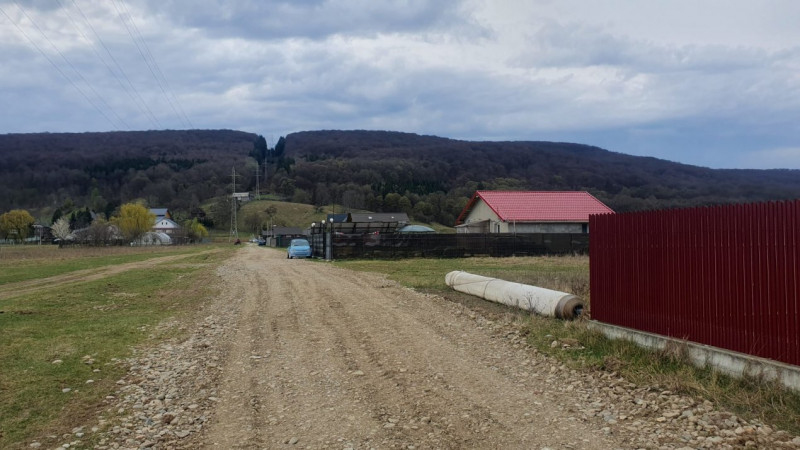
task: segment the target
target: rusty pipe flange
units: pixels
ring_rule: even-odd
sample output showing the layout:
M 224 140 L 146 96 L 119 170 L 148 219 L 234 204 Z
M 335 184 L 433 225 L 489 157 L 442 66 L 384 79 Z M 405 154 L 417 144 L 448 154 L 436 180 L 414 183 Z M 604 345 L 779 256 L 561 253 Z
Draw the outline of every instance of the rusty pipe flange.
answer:
M 584 307 L 583 301 L 578 297 L 573 295 L 569 295 L 561 298 L 557 304 L 554 313 L 557 318 L 565 320 L 573 320 L 581 315 Z

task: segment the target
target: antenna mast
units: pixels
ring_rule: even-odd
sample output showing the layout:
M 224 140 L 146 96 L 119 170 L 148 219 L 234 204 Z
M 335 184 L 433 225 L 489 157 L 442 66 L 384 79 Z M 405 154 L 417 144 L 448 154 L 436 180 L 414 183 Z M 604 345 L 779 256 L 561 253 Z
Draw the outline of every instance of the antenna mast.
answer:
M 236 185 L 235 180 L 236 176 L 235 171 L 235 167 L 233 167 L 232 172 L 232 186 L 231 205 L 232 205 L 230 230 L 229 241 L 233 238 L 238 239 L 237 216 L 237 211 L 238 201 L 236 197 Z

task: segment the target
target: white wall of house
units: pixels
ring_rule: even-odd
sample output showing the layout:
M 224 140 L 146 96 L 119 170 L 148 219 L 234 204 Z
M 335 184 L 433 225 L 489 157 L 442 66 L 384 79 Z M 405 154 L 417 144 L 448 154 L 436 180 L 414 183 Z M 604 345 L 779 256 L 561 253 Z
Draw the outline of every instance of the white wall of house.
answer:
M 157 221 L 153 228 L 154 231 L 161 232 L 168 234 L 173 234 L 177 230 L 181 228 L 177 223 L 169 219 L 162 219 Z
M 482 221 L 488 219 L 494 221 L 500 221 L 496 213 L 481 199 L 477 199 L 477 200 L 470 211 L 468 215 L 465 219 L 464 223 L 469 223 L 475 221 Z
M 461 232 L 472 233 L 490 233 L 507 232 L 502 230 L 502 224 L 497 215 L 482 199 L 478 199 L 475 203 L 461 226 Z

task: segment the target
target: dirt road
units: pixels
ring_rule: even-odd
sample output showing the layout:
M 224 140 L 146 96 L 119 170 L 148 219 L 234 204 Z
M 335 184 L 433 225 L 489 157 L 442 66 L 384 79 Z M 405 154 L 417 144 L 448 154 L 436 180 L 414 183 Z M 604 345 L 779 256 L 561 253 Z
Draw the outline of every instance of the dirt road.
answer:
M 287 260 L 282 252 L 247 245 L 216 270 L 222 295 L 200 301 L 192 318 L 165 321 L 160 328 L 178 328 L 186 333 L 151 348 L 137 349 L 134 356 L 123 361 L 129 373 L 117 382 L 119 390 L 107 398 L 96 422 L 74 428 L 71 434 L 49 436 L 44 442 L 60 448 L 84 448 L 86 433 L 97 450 L 140 449 L 362 449 L 419 448 L 585 449 L 800 448 L 800 438 L 716 408 L 711 402 L 678 394 L 660 387 L 635 385 L 608 370 L 572 370 L 528 347 L 513 314 L 471 308 L 437 297 L 413 292 L 375 275 L 341 270 L 319 261 Z
M 549 386 L 559 383 L 558 377 L 548 375 L 551 367 L 535 367 L 548 362 L 523 348 L 516 348 L 489 331 L 459 306 L 439 298 L 418 294 L 376 276 L 337 269 L 325 263 L 302 260 L 286 260 L 282 253 L 249 246 L 219 272 L 225 279 L 229 307 L 236 308 L 236 325 L 227 336 L 216 405 L 207 426 L 195 442 L 211 448 L 412 448 L 614 448 L 620 445 L 597 424 L 585 424 L 564 412 L 575 399 L 548 394 Z

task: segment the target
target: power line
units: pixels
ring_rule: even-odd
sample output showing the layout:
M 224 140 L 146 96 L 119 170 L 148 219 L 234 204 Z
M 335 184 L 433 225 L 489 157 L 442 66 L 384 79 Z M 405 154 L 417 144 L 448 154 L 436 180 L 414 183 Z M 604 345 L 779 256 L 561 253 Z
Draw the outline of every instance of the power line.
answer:
M 169 85 L 167 81 L 159 67 L 157 62 L 150 51 L 133 18 L 122 1 L 112 0 L 112 2 L 119 15 L 122 22 L 152 75 L 174 113 L 188 124 L 189 128 L 193 128 L 192 124 L 181 107 L 176 96 L 172 95 L 176 100 L 174 103 L 169 93 Z M 126 20 L 126 16 L 130 22 L 130 26 Z M 137 35 L 139 40 L 137 41 Z
M 113 55 L 75 0 L 71 0 L 74 7 L 79 13 L 88 27 L 105 51 L 109 58 L 117 69 L 116 73 L 112 68 L 100 54 L 94 45 L 91 47 L 95 54 L 103 63 L 117 80 L 120 86 L 131 98 L 138 107 L 156 128 L 163 128 L 155 115 L 149 107 L 131 81 L 124 70 Z M 75 27 L 87 41 L 91 41 L 82 31 L 67 9 L 61 4 L 61 0 L 57 0 Z M 127 84 L 123 83 L 117 73 L 121 74 Z
M 15 0 L 15 4 L 20 10 L 32 23 L 43 37 L 48 42 L 64 61 L 86 85 L 89 89 L 97 98 L 102 105 L 104 105 L 125 128 L 130 129 L 130 127 L 105 100 L 94 88 L 92 84 L 88 82 L 82 74 L 49 38 L 39 26 Z
M 75 81 L 66 74 L 16 22 L 1 6 L 0 11 L 31 44 L 81 95 L 90 104 L 111 124 L 114 129 L 122 128 L 112 120 L 78 85 Z M 52 45 L 52 42 L 43 33 L 40 28 L 36 25 L 43 37 Z M 23 14 L 30 19 L 21 7 L 15 3 Z M 60 55 L 68 62 L 57 48 L 53 46 Z M 127 129 L 127 126 L 123 120 L 117 116 L 122 123 Z M 98 93 L 92 89 L 93 92 L 102 100 Z M 80 75 L 74 67 L 68 63 L 76 72 Z M 90 88 L 92 86 L 87 84 Z M 36 23 L 31 20 L 34 24 Z

